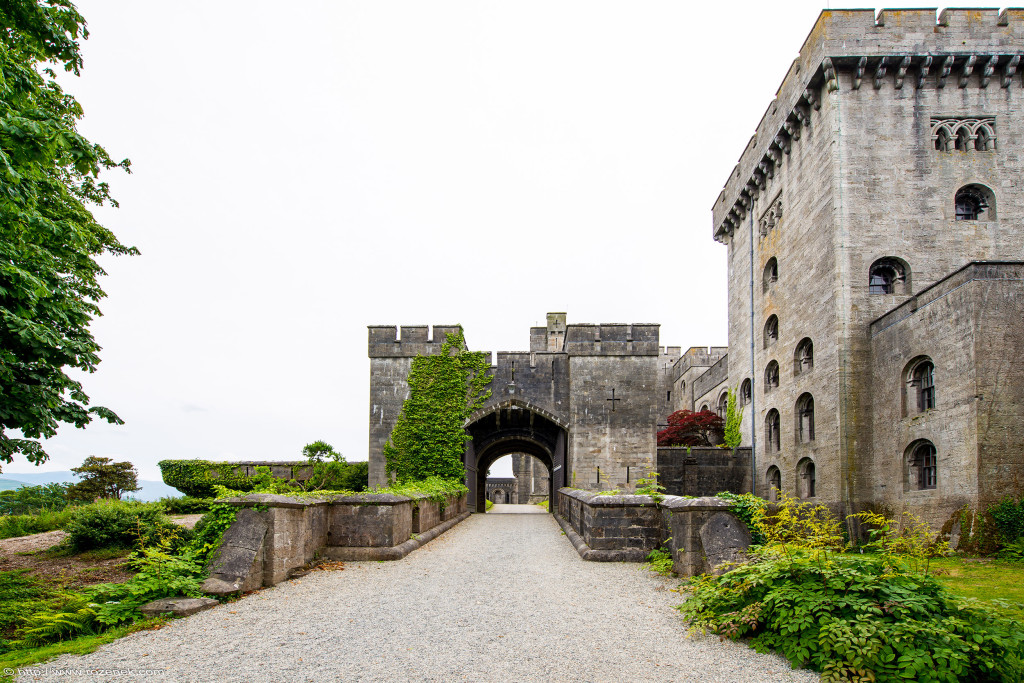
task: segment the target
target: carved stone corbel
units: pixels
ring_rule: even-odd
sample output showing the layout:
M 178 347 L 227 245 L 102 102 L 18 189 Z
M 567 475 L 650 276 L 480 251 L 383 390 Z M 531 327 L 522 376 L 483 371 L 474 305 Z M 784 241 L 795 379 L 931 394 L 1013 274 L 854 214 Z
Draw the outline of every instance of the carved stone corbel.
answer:
M 804 90 L 803 95 L 804 99 L 806 99 L 810 106 L 812 106 L 816 111 L 820 110 L 821 104 L 815 89 L 809 88 Z
M 998 59 L 998 55 L 992 55 L 986 63 L 983 69 L 981 80 L 981 87 L 986 88 L 995 69 Z
M 937 82 L 937 88 L 944 88 L 946 79 L 950 74 L 954 59 L 953 55 L 949 55 L 943 60 Z
M 882 56 L 876 68 L 873 84 L 876 90 L 880 89 L 887 70 L 886 68 L 888 57 Z
M 752 177 L 748 182 L 744 189 L 744 191 L 750 196 L 752 200 L 756 200 L 759 195 L 759 189 L 756 183 Z
M 774 178 L 774 170 L 773 165 L 770 161 L 762 160 L 758 165 L 758 169 L 760 170 L 764 177 L 769 178 L 769 179 Z
M 801 128 L 798 120 L 795 124 L 792 120 L 787 120 L 783 125 L 784 130 L 787 132 L 791 141 L 796 141 L 800 139 L 800 132 Z M 787 153 L 790 151 L 787 148 Z
M 790 154 L 791 150 L 791 144 L 788 136 L 780 132 L 774 139 L 774 144 L 786 154 Z M 785 131 L 785 123 L 783 128 Z
M 867 62 L 867 57 L 861 57 L 858 61 L 853 79 L 852 86 L 854 90 L 859 90 L 866 66 Z
M 1020 61 L 1020 54 L 1011 57 L 1008 63 L 1005 65 L 1001 82 L 1001 87 L 1006 88 L 1010 85 L 1013 77 L 1016 71 Z
M 824 71 L 824 76 L 828 92 L 836 92 L 839 88 L 834 66 L 830 57 L 825 57 L 822 63 Z
M 917 88 L 922 88 L 925 78 L 928 76 L 933 60 L 932 56 L 926 55 L 920 67 L 917 82 Z
M 967 60 L 963 66 L 959 80 L 959 88 L 966 88 L 970 75 L 972 74 L 974 66 L 977 60 L 977 55 L 971 55 Z
M 911 56 L 904 56 L 897 68 L 897 71 L 895 75 L 895 89 L 902 89 L 905 76 L 911 61 Z

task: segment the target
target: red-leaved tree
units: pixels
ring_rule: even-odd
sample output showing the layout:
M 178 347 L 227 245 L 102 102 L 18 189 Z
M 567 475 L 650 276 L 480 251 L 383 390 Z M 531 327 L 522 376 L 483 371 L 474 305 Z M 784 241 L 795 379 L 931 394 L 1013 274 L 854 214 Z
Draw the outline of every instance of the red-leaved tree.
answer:
M 675 412 L 668 417 L 668 427 L 658 432 L 657 437 L 658 446 L 714 446 L 722 443 L 724 432 L 724 420 L 715 413 L 709 410 L 695 412 L 688 410 L 681 410 Z

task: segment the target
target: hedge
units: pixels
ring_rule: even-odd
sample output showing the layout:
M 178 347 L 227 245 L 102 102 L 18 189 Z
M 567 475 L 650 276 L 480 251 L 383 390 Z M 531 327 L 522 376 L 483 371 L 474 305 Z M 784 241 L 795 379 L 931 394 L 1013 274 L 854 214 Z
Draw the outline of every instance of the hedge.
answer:
M 218 484 L 237 491 L 250 491 L 256 486 L 255 482 L 244 473 L 249 463 L 229 462 L 214 462 L 203 460 L 166 460 L 158 462 L 164 483 L 177 489 L 186 495 L 201 498 L 215 497 L 213 485 Z M 290 466 L 294 469 L 300 467 L 310 467 L 307 461 L 296 461 L 278 466 Z

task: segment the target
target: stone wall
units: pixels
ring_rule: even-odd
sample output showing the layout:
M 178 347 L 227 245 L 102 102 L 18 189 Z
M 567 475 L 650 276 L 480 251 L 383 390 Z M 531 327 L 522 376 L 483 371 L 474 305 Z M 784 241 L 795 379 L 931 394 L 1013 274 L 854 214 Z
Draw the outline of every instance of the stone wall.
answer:
M 442 503 L 420 496 L 412 497 L 387 494 L 370 494 L 302 498 L 267 494 L 251 494 L 223 501 L 241 508 L 234 524 L 227 530 L 211 564 L 210 578 L 204 585 L 204 590 L 218 595 L 274 585 L 285 580 L 318 556 L 343 560 L 390 560 L 399 559 L 469 516 L 465 495 L 449 497 Z
M 658 483 L 664 487 L 667 494 L 681 496 L 712 496 L 720 492 L 743 493 L 751 492 L 751 448 L 743 447 L 734 450 L 714 447 L 658 447 L 657 460 Z
M 728 502 L 717 498 L 686 499 L 668 495 L 658 503 L 648 496 L 624 495 L 604 496 L 574 489 L 564 488 L 559 490 L 559 511 L 556 517 L 569 539 L 585 561 L 644 561 L 651 551 L 660 547 L 668 548 L 673 557 L 675 570 L 682 576 L 690 576 L 714 570 L 723 563 L 740 560 L 750 544 L 750 535 L 743 522 L 730 511 Z

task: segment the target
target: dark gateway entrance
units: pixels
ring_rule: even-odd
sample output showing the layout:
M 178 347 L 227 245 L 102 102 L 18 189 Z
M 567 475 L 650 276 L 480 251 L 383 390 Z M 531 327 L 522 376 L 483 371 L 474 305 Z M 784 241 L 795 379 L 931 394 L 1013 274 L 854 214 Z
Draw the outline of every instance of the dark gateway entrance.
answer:
M 555 512 L 557 499 L 554 493 L 565 484 L 565 457 L 567 433 L 565 427 L 553 415 L 522 400 L 510 399 L 481 410 L 471 416 L 467 422 L 466 431 L 473 438 L 467 442 L 464 460 L 470 508 L 483 513 L 486 509 L 486 473 L 494 462 L 505 455 L 520 453 L 535 456 L 548 469 L 550 477 L 549 512 Z

